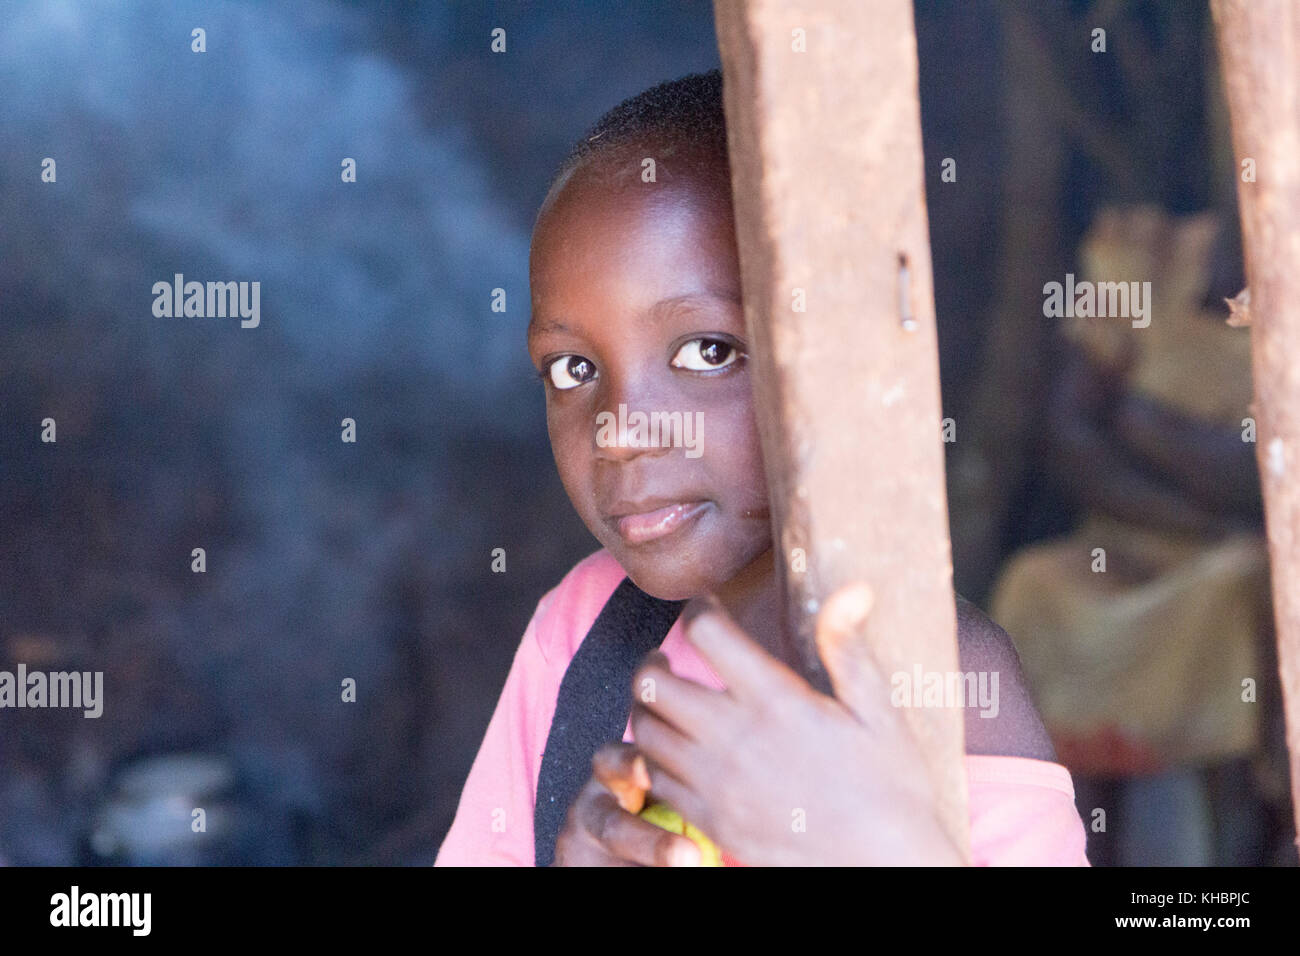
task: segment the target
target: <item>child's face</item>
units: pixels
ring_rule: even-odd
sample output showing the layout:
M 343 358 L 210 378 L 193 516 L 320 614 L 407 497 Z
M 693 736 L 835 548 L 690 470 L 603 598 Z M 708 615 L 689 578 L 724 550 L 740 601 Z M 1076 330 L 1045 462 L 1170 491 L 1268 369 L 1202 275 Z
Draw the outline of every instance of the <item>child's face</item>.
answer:
M 585 524 L 643 591 L 664 599 L 683 599 L 718 588 L 769 550 L 770 532 L 767 492 L 752 401 L 737 251 L 725 170 L 712 176 L 678 172 L 654 184 L 640 181 L 640 156 L 657 154 L 647 147 L 586 161 L 573 174 L 540 217 L 534 233 L 530 265 L 532 316 L 528 339 L 530 357 L 545 379 L 548 431 L 561 480 Z M 636 413 L 678 413 L 684 428 L 657 436 L 648 428 L 634 448 Z M 620 404 L 628 425 L 623 441 L 610 442 L 620 435 Z

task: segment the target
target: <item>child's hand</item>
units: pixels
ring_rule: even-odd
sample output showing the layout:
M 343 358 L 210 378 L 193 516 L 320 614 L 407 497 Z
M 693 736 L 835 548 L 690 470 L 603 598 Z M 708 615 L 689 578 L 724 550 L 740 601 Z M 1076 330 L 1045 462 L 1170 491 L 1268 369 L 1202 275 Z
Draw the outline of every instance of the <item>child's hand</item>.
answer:
M 645 796 L 650 787 L 650 779 L 644 760 L 635 746 L 621 742 L 605 745 L 593 756 L 593 776 L 578 794 L 570 808 L 566 823 L 557 840 L 554 866 L 649 866 L 700 865 L 700 851 L 691 840 L 671 833 L 636 816 L 645 805 Z
M 908 726 L 890 700 L 890 687 L 861 640 L 855 638 L 870 609 L 871 595 L 865 585 L 842 589 L 827 601 L 818 620 L 817 643 L 839 700 L 820 694 L 790 669 L 766 653 L 737 626 L 715 600 L 688 608 L 686 635 L 728 685 L 722 693 L 672 675 L 661 652 L 653 652 L 632 679 L 635 688 L 653 679 L 654 695 L 634 695 L 632 722 L 637 747 L 649 762 L 651 789 L 738 861 L 751 865 L 840 865 L 959 864 L 961 859 L 939 822 L 929 776 Z

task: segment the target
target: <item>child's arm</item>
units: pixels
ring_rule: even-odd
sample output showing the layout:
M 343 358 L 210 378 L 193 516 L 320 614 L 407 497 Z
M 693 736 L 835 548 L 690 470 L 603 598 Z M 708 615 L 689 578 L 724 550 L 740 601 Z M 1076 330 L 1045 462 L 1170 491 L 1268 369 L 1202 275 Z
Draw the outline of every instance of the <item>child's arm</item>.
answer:
M 991 706 L 966 707 L 964 724 L 972 864 L 979 865 L 1088 865 L 1085 853 L 1086 836 L 1074 799 L 1073 787 L 1069 772 L 1057 762 L 1052 743 L 1025 684 L 1017 652 L 1007 633 L 975 606 L 958 595 L 957 601 L 960 666 L 964 672 L 999 676 Z
M 539 624 L 554 591 L 541 600 L 517 650 L 511 668 L 463 790 L 455 817 L 436 859 L 435 866 L 534 866 L 533 811 L 539 767 L 562 673 L 557 674 L 542 652 Z

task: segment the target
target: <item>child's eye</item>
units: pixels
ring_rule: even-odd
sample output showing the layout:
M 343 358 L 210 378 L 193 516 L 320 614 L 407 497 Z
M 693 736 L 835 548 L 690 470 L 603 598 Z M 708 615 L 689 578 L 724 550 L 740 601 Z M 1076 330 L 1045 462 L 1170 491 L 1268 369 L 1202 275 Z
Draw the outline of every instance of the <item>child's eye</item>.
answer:
M 681 347 L 671 361 L 671 366 L 697 371 L 706 371 L 725 367 L 733 363 L 739 355 L 738 351 L 733 345 L 720 339 L 700 338 L 688 342 Z
M 547 373 L 552 383 L 557 389 L 564 390 L 573 388 L 595 378 L 596 370 L 593 363 L 584 357 L 577 355 L 569 355 L 557 359 L 550 363 Z

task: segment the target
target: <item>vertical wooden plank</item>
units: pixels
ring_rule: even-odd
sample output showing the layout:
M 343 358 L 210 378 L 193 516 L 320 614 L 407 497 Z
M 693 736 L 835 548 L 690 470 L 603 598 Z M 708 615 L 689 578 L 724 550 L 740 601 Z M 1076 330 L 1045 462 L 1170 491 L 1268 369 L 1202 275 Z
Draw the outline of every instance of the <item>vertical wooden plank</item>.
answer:
M 1286 718 L 1293 804 L 1300 830 L 1300 7 L 1291 0 L 1211 0 L 1232 127 L 1249 299 L 1255 401 L 1252 408 L 1257 424 L 1257 459 L 1261 476 L 1271 567 L 1279 666 Z M 1253 164 L 1253 181 L 1242 181 L 1243 162 Z
M 721 53 L 745 307 L 778 556 L 787 603 L 787 626 L 806 676 L 825 691 L 830 685 L 815 650 L 813 622 L 821 601 L 840 585 L 865 580 L 876 600 L 865 636 L 885 675 L 957 671 L 956 622 L 943 466 L 937 346 L 923 177 L 916 48 L 911 0 L 715 0 L 715 16 Z M 968 846 L 962 710 L 930 707 L 905 710 L 935 780 L 943 822 L 963 853 Z M 806 571 L 793 570 L 800 552 L 806 556 Z

